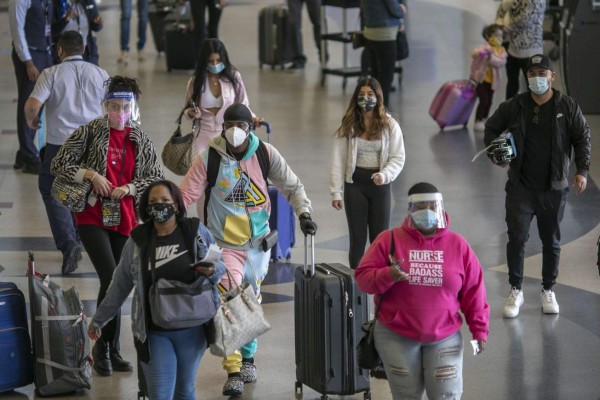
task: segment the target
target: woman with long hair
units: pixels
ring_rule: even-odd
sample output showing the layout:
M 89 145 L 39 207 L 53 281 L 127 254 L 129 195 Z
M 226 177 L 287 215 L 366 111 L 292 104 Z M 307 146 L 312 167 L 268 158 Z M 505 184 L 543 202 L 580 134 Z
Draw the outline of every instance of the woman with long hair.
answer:
M 402 132 L 397 121 L 386 112 L 381 86 L 375 78 L 362 78 L 358 82 L 340 127 L 336 130 L 331 160 L 330 192 L 332 197 L 332 205 L 337 211 L 345 207 L 350 239 L 349 262 L 352 269 L 356 268 L 364 252 L 368 234 L 371 243 L 380 232 L 389 228 L 391 208 L 391 183 L 403 169 L 405 154 Z
M 136 102 L 141 92 L 135 79 L 115 75 L 108 81 L 104 104 L 106 115 L 78 128 L 65 142 L 51 164 L 51 172 L 56 176 L 75 182 L 90 181 L 92 186 L 84 210 L 75 214 L 77 225 L 81 240 L 101 281 L 96 306 L 101 305 L 109 287 L 123 249 L 132 229 L 137 225 L 136 205 L 139 201 L 140 196 L 151 182 L 165 178 L 152 142 L 135 121 L 140 117 Z M 94 361 L 93 367 L 99 375 L 108 376 L 114 371 L 132 371 L 131 363 L 121 359 L 119 342 L 120 332 L 120 311 L 102 328 L 102 338 L 96 342 L 92 350 Z

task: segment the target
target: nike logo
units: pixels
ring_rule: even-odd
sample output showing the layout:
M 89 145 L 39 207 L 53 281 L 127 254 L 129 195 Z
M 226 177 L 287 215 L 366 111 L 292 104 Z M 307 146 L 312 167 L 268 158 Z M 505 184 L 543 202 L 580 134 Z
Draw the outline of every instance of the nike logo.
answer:
M 172 254 L 168 256 L 168 257 L 157 262 L 156 261 L 155 268 L 158 268 L 172 261 L 188 252 L 188 249 L 177 254 Z
M 560 114 L 557 114 L 556 118 L 559 119 L 557 118 L 563 117 L 563 113 L 558 113 Z

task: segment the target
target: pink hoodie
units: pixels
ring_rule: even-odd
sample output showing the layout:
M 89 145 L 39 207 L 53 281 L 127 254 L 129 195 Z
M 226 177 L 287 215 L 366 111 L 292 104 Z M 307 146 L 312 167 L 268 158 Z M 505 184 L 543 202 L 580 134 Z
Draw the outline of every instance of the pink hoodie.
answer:
M 378 319 L 384 326 L 402 336 L 419 342 L 430 343 L 445 339 L 457 332 L 462 324 L 461 309 L 474 339 L 486 341 L 489 331 L 489 307 L 486 301 L 486 291 L 483 280 L 482 268 L 475 254 L 465 239 L 447 228 L 438 230 L 436 234 L 430 237 L 425 237 L 417 230 L 409 226 L 407 217 L 402 226 L 393 229 L 395 244 L 395 259 L 402 260 L 401 268 L 410 275 L 410 280 L 395 282 L 389 272 L 388 260 L 391 244 L 391 230 L 383 231 L 370 246 L 355 272 L 355 278 L 360 289 L 367 293 L 374 294 L 376 305 L 380 296 L 384 294 Z M 446 216 L 448 227 L 450 217 Z

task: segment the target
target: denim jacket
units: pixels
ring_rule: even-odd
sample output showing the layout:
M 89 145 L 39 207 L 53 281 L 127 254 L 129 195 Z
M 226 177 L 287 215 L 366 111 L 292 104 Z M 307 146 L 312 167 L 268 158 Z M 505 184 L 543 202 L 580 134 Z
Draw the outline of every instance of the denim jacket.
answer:
M 361 12 L 365 27 L 372 28 L 386 27 L 399 26 L 401 18 L 404 18 L 404 13 L 401 8 L 399 0 L 361 0 Z

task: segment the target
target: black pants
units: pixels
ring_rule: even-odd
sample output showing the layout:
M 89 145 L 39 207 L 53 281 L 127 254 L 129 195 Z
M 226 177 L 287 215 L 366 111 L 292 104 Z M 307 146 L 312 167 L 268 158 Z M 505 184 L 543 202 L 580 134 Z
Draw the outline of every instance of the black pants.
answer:
M 97 306 L 99 306 L 106 295 L 109 286 L 112 280 L 113 273 L 119 263 L 122 250 L 128 238 L 114 231 L 103 229 L 102 227 L 93 225 L 78 225 L 79 232 L 81 240 L 87 252 L 98 275 L 100 282 L 100 287 L 97 300 Z M 102 329 L 102 338 L 107 342 L 111 344 L 111 348 L 119 352 L 120 322 L 121 315 L 120 312 Z
M 506 221 L 508 230 L 507 261 L 509 272 L 509 284 L 520 289 L 523 278 L 524 258 L 525 245 L 528 239 L 531 220 L 535 216 L 537 221 L 538 233 L 543 245 L 542 256 L 542 282 L 544 289 L 549 290 L 555 284 L 558 274 L 560 255 L 560 223 L 563 217 L 567 197 L 568 189 L 551 191 L 541 191 L 529 189 L 521 183 L 513 183 L 509 181 L 506 185 Z
M 217 6 L 219 4 L 219 0 L 192 0 L 190 3 L 192 16 L 194 23 L 195 45 L 195 59 L 197 59 L 205 39 L 210 38 L 218 38 L 218 27 L 222 12 L 221 8 Z M 206 10 L 208 7 L 208 25 L 206 22 Z
M 19 149 L 16 155 L 15 164 L 23 164 L 40 165 L 40 160 L 38 150 L 34 143 L 34 138 L 37 130 L 28 127 L 25 117 L 24 106 L 35 86 L 35 81 L 30 81 L 27 74 L 26 65 L 18 57 L 14 49 L 12 51 L 12 58 L 17 84 L 18 95 L 17 106 L 17 129 L 19 145 Z M 51 55 L 50 51 L 36 51 L 30 50 L 31 60 L 40 73 L 46 68 L 50 67 L 52 63 Z
M 391 184 L 378 186 L 373 183 L 371 177 L 375 170 L 356 168 L 353 177 L 353 183 L 345 183 L 344 190 L 344 205 L 348 224 L 350 241 L 349 246 L 349 263 L 352 270 L 357 267 L 364 253 L 367 240 L 367 232 L 369 237 L 369 242 L 373 242 L 379 233 L 389 228 L 391 208 Z
M 368 52 L 368 58 L 370 61 L 370 65 L 371 75 L 378 80 L 382 88 L 384 103 L 387 108 L 389 105 L 389 95 L 394 76 L 397 50 L 396 40 L 388 41 L 373 41 L 366 39 L 366 43 L 365 48 Z
M 518 93 L 519 89 L 519 73 L 521 70 L 527 82 L 527 77 L 525 72 L 525 68 L 528 60 L 527 58 L 520 58 L 512 57 L 509 53 L 506 64 L 507 79 L 506 100 L 511 98 Z
M 488 117 L 492 102 L 494 91 L 492 88 L 490 83 L 486 82 L 483 82 L 477 85 L 476 91 L 479 101 L 478 108 L 477 106 L 475 120 L 480 121 L 484 120 Z

